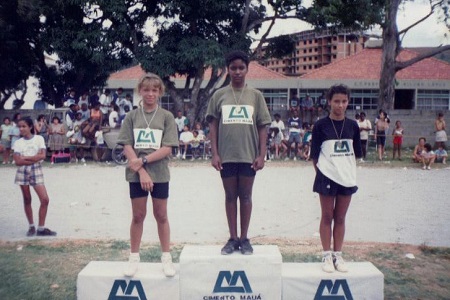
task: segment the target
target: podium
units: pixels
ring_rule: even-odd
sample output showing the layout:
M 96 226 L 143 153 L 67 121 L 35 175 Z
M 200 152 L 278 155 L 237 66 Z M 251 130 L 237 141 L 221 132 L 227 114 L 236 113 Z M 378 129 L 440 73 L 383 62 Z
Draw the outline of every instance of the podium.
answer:
M 124 277 L 123 271 L 128 262 L 92 261 L 78 274 L 77 283 L 77 300 L 89 300 L 106 299 L 110 300 L 129 299 L 137 299 L 141 300 L 148 299 L 175 300 L 179 300 L 179 269 L 177 264 L 174 264 L 178 274 L 174 277 L 168 278 L 164 275 L 161 263 L 140 263 L 138 271 L 133 277 Z
M 284 263 L 282 268 L 283 296 L 283 300 L 311 299 L 312 300 L 340 299 L 345 300 L 369 299 L 371 300 L 384 299 L 384 276 L 371 262 L 346 262 L 349 268 L 349 272 L 345 273 L 338 272 L 328 273 L 321 270 L 322 263 Z
M 281 277 L 282 257 L 277 246 L 254 246 L 254 253 L 251 255 L 242 255 L 239 251 L 229 255 L 221 255 L 221 246 L 185 246 L 180 257 L 180 299 L 184 300 L 201 299 L 263 299 L 274 300 L 281 299 Z

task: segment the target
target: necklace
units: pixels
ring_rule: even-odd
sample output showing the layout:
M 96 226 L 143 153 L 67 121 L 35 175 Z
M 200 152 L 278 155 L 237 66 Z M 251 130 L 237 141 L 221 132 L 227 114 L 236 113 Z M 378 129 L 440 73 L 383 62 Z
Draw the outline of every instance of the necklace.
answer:
M 345 124 L 345 119 L 344 117 L 343 124 L 341 130 L 340 135 L 338 135 L 337 130 L 335 126 L 334 121 L 330 118 L 332 125 L 336 134 L 336 136 L 338 140 L 337 144 L 338 148 L 341 148 L 342 146 L 341 138 L 342 138 L 343 131 Z
M 245 90 L 246 86 L 246 84 L 244 87 L 240 95 L 239 100 L 237 100 L 233 86 L 230 84 L 234 99 L 237 106 L 237 109 L 241 108 L 240 107 L 241 100 Z
M 141 109 L 142 107 L 142 114 L 146 124 L 147 124 L 147 129 L 150 129 L 150 125 L 152 122 L 158 110 L 159 106 L 158 104 L 156 108 L 154 111 L 151 112 L 155 112 L 154 113 L 149 122 L 147 122 L 147 118 L 146 120 L 144 109 L 142 105 Z

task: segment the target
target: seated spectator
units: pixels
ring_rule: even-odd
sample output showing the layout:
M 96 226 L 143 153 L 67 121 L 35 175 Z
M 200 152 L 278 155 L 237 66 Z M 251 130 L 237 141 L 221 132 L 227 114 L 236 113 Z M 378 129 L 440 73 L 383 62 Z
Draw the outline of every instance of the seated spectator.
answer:
M 65 119 L 66 126 L 71 129 L 73 129 L 73 122 L 75 121 L 77 112 L 78 112 L 79 108 L 80 107 L 76 104 L 72 104 L 69 106 L 69 110 L 66 112 Z
M 65 97 L 63 105 L 66 107 L 70 107 L 70 105 L 75 104 L 77 104 L 78 101 L 75 98 L 76 93 L 75 90 L 71 89 L 66 97 Z
M 199 131 L 198 130 L 194 130 L 192 133 L 193 135 L 193 139 L 192 139 L 190 144 L 192 153 L 192 160 L 194 160 L 198 158 L 202 158 L 203 151 L 204 147 L 204 138 L 205 138 L 204 134 L 199 133 Z
M 301 149 L 302 153 L 301 154 L 301 158 L 305 160 L 305 161 L 309 161 L 310 157 L 310 148 L 312 136 L 312 130 L 309 124 L 310 123 L 304 122 L 302 126 L 304 132 L 302 138 L 302 142 Z
M 444 149 L 443 145 L 439 145 L 438 149 L 435 151 L 436 159 L 435 157 L 435 162 L 443 162 L 441 163 L 446 164 L 446 160 L 448 155 L 446 150 Z
M 78 101 L 77 103 L 81 108 L 84 102 L 85 103 L 88 109 L 89 107 L 89 92 L 87 89 L 86 92 L 85 90 L 81 96 L 80 96 Z
M 91 114 L 89 109 L 88 108 L 88 103 L 86 102 L 84 102 L 80 105 L 79 105 L 81 108 L 78 112 L 82 114 L 81 120 L 86 121 L 90 119 L 90 114 Z
M 282 131 L 277 127 L 271 127 L 270 130 L 271 142 L 270 146 L 274 154 L 274 158 L 276 159 L 280 159 L 280 157 L 284 155 L 284 154 L 287 149 L 286 145 L 283 143 L 284 137 Z
M 70 149 L 72 160 L 73 161 L 78 162 L 78 151 L 79 153 L 81 158 L 81 162 L 85 163 L 84 152 L 84 148 L 82 147 L 78 147 L 78 145 L 84 145 L 86 144 L 86 140 L 84 136 L 83 135 L 82 126 L 85 121 L 81 120 L 82 114 L 78 112 L 77 114 L 76 112 L 76 118 L 74 122 L 73 121 L 73 126 L 72 130 L 68 133 L 69 140 L 68 140 L 71 145 Z
M 100 109 L 100 103 L 98 102 L 96 102 L 92 104 L 92 107 L 90 111 L 90 119 L 91 123 L 98 124 L 102 125 L 101 124 L 102 118 L 103 120 L 103 115 Z
M 294 142 L 295 145 L 294 152 L 294 160 L 297 160 L 298 148 L 298 147 L 301 142 L 301 121 L 298 115 L 298 111 L 294 110 L 293 115 L 288 121 L 289 134 L 289 138 L 287 144 L 287 156 L 285 160 L 289 160 L 291 155 L 291 146 Z
M 424 149 L 424 146 L 426 142 L 426 138 L 424 137 L 420 137 L 419 140 L 419 142 L 415 147 L 413 151 L 412 158 L 413 162 L 419 163 L 423 160 L 422 159 L 421 155 Z
M 434 151 L 432 151 L 432 147 L 431 144 L 427 143 L 424 145 L 424 149 L 421 154 L 423 167 L 424 171 L 426 169 L 431 170 L 431 166 L 434 162 L 436 157 Z
M 183 131 L 180 135 L 179 142 L 179 152 L 177 156 L 179 158 L 181 157 L 183 160 L 186 159 L 186 152 L 189 150 L 190 144 L 194 137 L 192 132 L 190 130 L 189 132 L 189 127 L 188 125 L 184 125 Z
M 113 111 L 110 112 L 109 117 L 109 127 L 112 129 L 119 128 L 120 126 L 119 113 L 119 108 L 117 105 L 113 105 Z

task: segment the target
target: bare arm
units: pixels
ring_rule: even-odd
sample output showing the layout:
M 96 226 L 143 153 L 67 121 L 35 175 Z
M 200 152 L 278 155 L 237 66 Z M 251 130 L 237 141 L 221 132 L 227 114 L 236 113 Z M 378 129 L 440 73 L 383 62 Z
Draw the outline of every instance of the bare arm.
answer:
M 211 164 L 215 169 L 219 171 L 222 169 L 221 160 L 220 156 L 218 152 L 218 130 L 219 120 L 215 118 L 209 123 L 210 125 L 210 131 L 209 135 L 211 143 L 211 144 L 212 157 Z
M 18 153 L 14 153 L 13 157 L 16 165 L 18 166 L 22 166 L 31 165 L 44 159 L 45 159 L 46 154 L 46 150 L 44 149 L 40 149 L 36 155 L 32 156 L 22 156 Z
M 267 144 L 266 146 L 267 140 L 267 130 L 265 125 L 261 126 L 258 126 L 259 144 L 259 154 L 258 156 L 253 163 L 252 168 L 256 171 L 257 171 L 264 168 L 264 160 L 267 150 Z

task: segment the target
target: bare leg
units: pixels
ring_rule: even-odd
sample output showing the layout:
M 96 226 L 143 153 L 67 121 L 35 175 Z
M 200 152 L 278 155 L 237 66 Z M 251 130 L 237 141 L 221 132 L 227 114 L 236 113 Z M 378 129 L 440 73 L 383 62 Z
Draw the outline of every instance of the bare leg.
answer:
M 20 186 L 22 193 L 23 197 L 24 207 L 25 214 L 29 224 L 33 224 L 34 223 L 33 218 L 33 213 L 31 203 L 32 198 L 31 197 L 30 189 L 29 185 L 22 185 Z
M 226 214 L 229 228 L 230 238 L 234 239 L 238 239 L 237 230 L 237 208 L 238 186 L 238 177 L 229 177 L 227 178 L 222 178 L 226 198 L 225 201 Z
M 154 198 L 152 199 L 153 205 L 153 214 L 157 223 L 158 234 L 161 246 L 162 252 L 170 252 L 170 227 L 168 219 L 167 210 L 167 199 L 162 199 Z
M 39 222 L 38 226 L 44 227 L 48 209 L 49 199 L 46 189 L 45 185 L 37 185 L 33 187 L 38 196 L 40 201 L 39 216 Z
M 240 235 L 241 240 L 247 239 L 247 236 L 251 217 L 252 209 L 252 190 L 254 181 L 254 177 L 250 177 L 240 176 L 238 181 L 239 186 L 238 191 L 239 191 L 240 211 L 241 232 Z
M 130 228 L 130 243 L 131 253 L 137 253 L 139 252 L 143 231 L 143 226 L 147 211 L 147 197 L 142 197 L 138 198 L 131 199 L 132 207 L 132 220 Z
M 321 218 L 319 230 L 323 251 L 331 251 L 331 245 L 332 229 L 331 227 L 333 219 L 334 203 L 334 196 L 327 196 L 319 194 L 321 206 Z
M 334 251 L 341 251 L 343 245 L 345 233 L 345 219 L 347 211 L 351 201 L 351 195 L 337 195 L 336 200 L 334 211 L 334 221 L 333 236 L 334 248 L 333 246 Z

